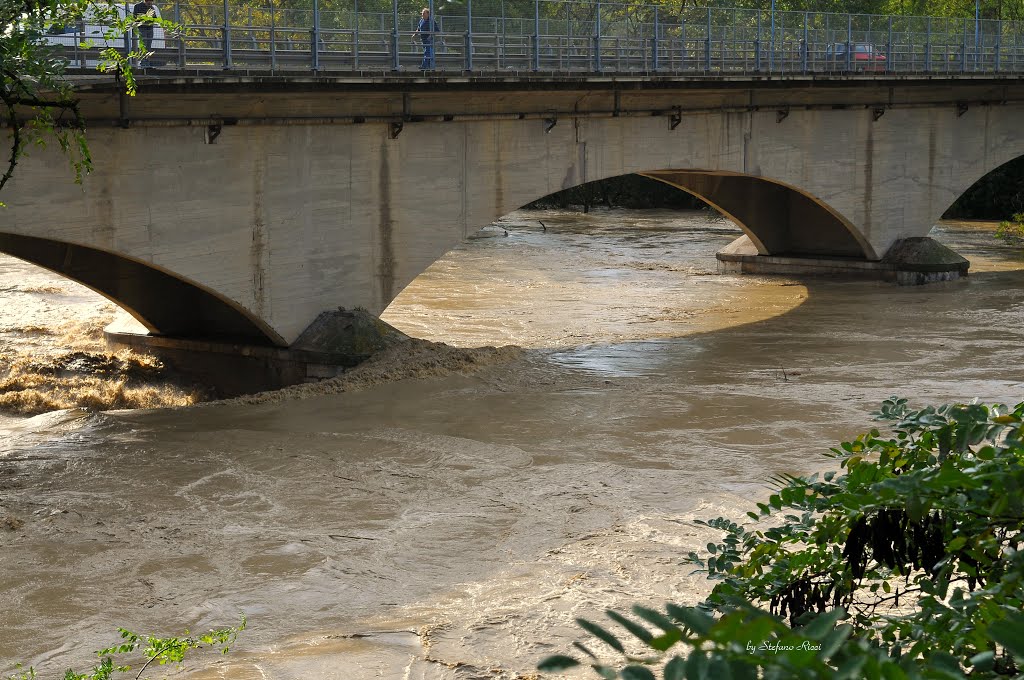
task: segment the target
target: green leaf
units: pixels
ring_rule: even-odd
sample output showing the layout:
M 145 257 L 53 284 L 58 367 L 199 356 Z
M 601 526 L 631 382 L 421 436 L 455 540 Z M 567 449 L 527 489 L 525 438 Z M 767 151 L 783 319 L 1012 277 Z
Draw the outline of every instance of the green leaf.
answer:
M 704 651 L 699 649 L 693 649 L 688 657 L 686 665 L 686 680 L 706 680 L 708 676 L 707 674 L 709 663 L 708 659 Z
M 645 643 L 650 643 L 654 636 L 651 632 L 642 626 L 618 613 L 610 609 L 605 611 L 608 617 L 623 627 L 636 637 Z
M 661 629 L 666 632 L 678 630 L 677 626 L 666 616 L 655 610 L 638 605 L 633 605 L 632 610 L 636 615 Z
M 813 640 L 822 640 L 835 627 L 836 623 L 846 615 L 844 608 L 836 608 L 831 611 L 820 614 L 811 622 L 805 626 L 800 631 L 806 636 Z
M 550 672 L 557 672 L 581 665 L 579 661 L 571 657 L 563 655 L 553 655 L 543 660 L 538 664 L 537 669 L 541 671 Z
M 656 680 L 655 676 L 649 669 L 642 666 L 632 665 L 622 669 L 621 676 L 624 680 Z
M 1018 659 L 1024 660 L 1024 615 L 1017 613 L 1012 613 L 1004 620 L 992 626 L 991 633 L 993 639 L 1001 645 Z
M 708 676 L 714 680 L 732 680 L 732 675 L 730 667 L 726 660 L 718 656 L 713 656 L 708 667 Z
M 686 607 L 682 607 L 670 603 L 665 606 L 670 616 L 688 627 L 699 635 L 706 636 L 711 629 L 714 622 L 714 618 L 696 608 Z
M 972 656 L 968 663 L 977 671 L 982 672 L 991 670 L 994 660 L 994 652 L 990 650 Z
M 668 650 L 682 639 L 682 632 L 678 629 L 674 629 L 654 638 L 649 642 L 649 646 L 656 650 L 664 652 Z
M 887 663 L 881 666 L 881 671 L 882 677 L 886 680 L 907 680 L 908 677 L 905 671 L 896 664 Z
M 828 632 L 821 640 L 822 649 L 818 651 L 819 655 L 822 659 L 829 659 L 838 651 L 845 641 L 853 633 L 853 627 L 847 624 L 843 624 Z
M 679 656 L 674 656 L 665 666 L 663 674 L 664 680 L 684 680 L 686 672 L 686 660 Z
M 731 677 L 735 680 L 758 680 L 758 673 L 755 667 L 739 659 L 734 659 L 729 662 Z
M 581 651 L 588 656 L 596 660 L 597 656 L 584 645 L 578 641 L 574 641 L 572 644 L 573 646 Z
M 585 630 L 601 640 L 616 650 L 624 653 L 624 648 L 621 642 L 613 635 L 601 627 L 583 618 L 576 618 L 575 620 L 578 625 Z

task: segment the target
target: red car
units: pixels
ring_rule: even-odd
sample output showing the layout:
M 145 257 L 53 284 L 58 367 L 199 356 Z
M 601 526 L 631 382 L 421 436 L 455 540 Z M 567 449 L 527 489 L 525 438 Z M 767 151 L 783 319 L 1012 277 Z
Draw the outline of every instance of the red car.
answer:
M 829 65 L 836 70 L 846 70 L 848 65 L 850 70 L 859 71 L 884 71 L 886 67 L 886 56 L 877 52 L 874 45 L 866 43 L 837 43 L 826 48 L 826 55 Z M 847 63 L 847 51 L 848 46 L 853 50 Z

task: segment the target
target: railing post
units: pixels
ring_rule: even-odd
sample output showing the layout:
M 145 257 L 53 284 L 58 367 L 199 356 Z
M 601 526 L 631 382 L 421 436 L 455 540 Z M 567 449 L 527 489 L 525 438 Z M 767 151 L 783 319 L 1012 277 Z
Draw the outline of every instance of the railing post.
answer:
M 651 46 L 652 51 L 651 56 L 651 70 L 656 73 L 659 69 L 659 57 L 658 53 L 659 35 L 659 18 L 658 7 L 654 6 L 653 36 Z
M 1002 27 L 1002 20 L 997 20 L 997 26 L 996 41 L 994 47 L 994 71 L 998 73 L 1000 70 L 1001 51 Z
M 852 70 L 852 56 L 851 52 L 854 45 L 852 38 L 852 14 L 847 14 L 847 22 L 846 43 L 845 41 L 846 49 L 845 57 L 846 65 L 846 71 L 848 72 Z
M 184 35 L 178 35 L 178 63 L 179 67 L 184 67 L 186 64 L 186 45 Z M 174 20 L 175 24 L 181 25 L 181 16 L 180 3 L 176 1 L 174 8 Z
M 571 71 L 573 61 L 572 57 L 573 53 L 572 42 L 572 30 L 570 4 L 565 3 L 566 15 L 566 39 L 564 45 L 564 49 L 560 49 L 559 56 L 559 64 L 564 63 L 567 70 Z
M 967 40 L 968 20 L 964 19 L 964 28 L 962 42 L 960 48 L 960 72 L 963 73 L 966 71 L 967 55 Z
M 438 19 L 434 0 L 428 0 L 426 7 L 428 10 L 429 22 L 427 26 L 427 30 L 430 40 L 430 44 L 428 64 L 430 70 L 435 70 L 437 62 L 437 47 L 441 40 L 440 34 L 440 25 Z M 435 31 L 435 25 L 439 30 Z
M 270 52 L 271 69 L 272 71 L 276 70 L 276 25 L 275 8 L 274 4 L 271 4 L 270 11 L 270 29 L 269 33 L 270 37 L 270 42 L 269 46 Z
M 223 1 L 224 23 L 222 28 L 223 44 L 223 57 L 224 59 L 223 68 L 228 69 L 232 68 L 231 51 L 231 41 L 230 28 L 228 0 Z
M 710 73 L 712 60 L 711 53 L 711 41 L 712 21 L 711 8 L 709 5 L 707 8 L 706 42 L 705 57 L 705 71 Z
M 599 72 L 602 70 L 601 53 L 602 26 L 601 25 L 601 4 L 599 1 L 596 5 L 596 20 L 595 25 L 594 48 L 593 62 L 595 72 Z
M 802 72 L 806 74 L 809 69 L 809 13 L 805 11 L 804 16 L 803 36 L 802 39 L 801 52 Z
M 534 0 L 534 24 L 533 47 L 532 71 L 536 72 L 540 70 L 540 21 L 539 0 Z
M 320 66 L 319 61 L 319 41 L 320 37 L 319 10 L 318 0 L 313 0 L 312 4 L 313 18 L 313 25 L 311 33 L 311 67 L 313 71 L 318 71 Z
M 754 42 L 755 50 L 755 71 L 760 73 L 761 67 L 761 44 L 762 22 L 762 16 L 760 11 L 758 11 L 757 16 L 756 37 Z
M 980 44 L 981 40 L 980 29 L 980 0 L 976 0 L 975 5 L 974 30 L 974 49 L 973 70 L 978 72 L 979 59 L 981 55 L 981 48 Z M 965 42 L 966 40 L 966 29 L 965 31 Z
M 892 63 L 893 61 L 893 17 L 889 15 L 888 19 L 887 34 L 886 55 L 885 72 L 889 73 L 893 71 Z
M 931 17 L 928 17 L 926 23 L 926 32 L 925 55 L 925 61 L 924 72 L 931 72 Z
M 392 42 L 392 70 L 397 71 L 400 67 L 399 41 L 398 18 L 398 0 L 393 0 L 393 19 Z
M 770 8 L 770 39 L 769 62 L 769 71 L 774 71 L 775 57 L 775 19 L 776 7 L 775 0 L 772 0 Z
M 473 40 L 472 17 L 472 0 L 467 0 L 467 31 L 465 35 L 465 58 L 464 67 L 467 72 L 471 72 L 473 68 L 472 55 Z
M 359 5 L 358 0 L 353 0 L 353 17 L 354 21 L 353 30 L 353 70 L 359 70 L 359 22 Z
M 681 53 L 681 65 L 684 70 L 686 68 L 687 52 L 686 21 L 685 17 L 681 18 L 680 27 Z

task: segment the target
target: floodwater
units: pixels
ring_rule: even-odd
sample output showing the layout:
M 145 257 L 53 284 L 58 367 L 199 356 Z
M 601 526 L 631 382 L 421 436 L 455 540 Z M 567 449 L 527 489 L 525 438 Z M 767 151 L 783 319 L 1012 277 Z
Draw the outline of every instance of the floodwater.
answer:
M 915 405 L 976 398 L 1007 403 L 1024 399 L 1024 262 L 1021 251 L 994 241 L 992 224 L 943 223 L 932 234 L 973 261 L 969 279 L 914 288 L 869 282 L 801 281 L 717 274 L 713 253 L 740 234 L 730 223 L 695 212 L 601 212 L 585 214 L 516 212 L 446 256 L 402 293 L 383 318 L 412 335 L 449 346 L 423 345 L 373 361 L 339 382 L 227 402 L 182 407 L 202 396 L 163 385 L 159 374 L 150 374 L 155 409 L 99 412 L 82 408 L 0 419 L 0 677 L 20 660 L 53 678 L 91 663 L 90 651 L 115 642 L 117 626 L 162 634 L 230 625 L 244 612 L 250 624 L 227 657 L 200 654 L 185 672 L 199 679 L 506 679 L 532 677 L 539 658 L 569 651 L 577 615 L 601 620 L 604 608 L 696 602 L 709 588 L 681 559 L 713 538 L 694 518 L 742 517 L 779 472 L 806 473 L 831 466 L 822 451 L 873 426 L 869 414 L 890 394 L 908 396 Z M 57 364 L 69 336 L 85 342 L 93 332 L 68 332 L 67 323 L 99 328 L 114 312 L 87 292 L 10 260 L 0 260 L 0 352 L 5 363 Z

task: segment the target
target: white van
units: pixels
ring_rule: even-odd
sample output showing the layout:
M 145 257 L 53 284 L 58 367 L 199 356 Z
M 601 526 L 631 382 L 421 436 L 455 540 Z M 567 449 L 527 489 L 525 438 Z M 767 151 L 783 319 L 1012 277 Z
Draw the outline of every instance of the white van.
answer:
M 45 42 L 52 45 L 61 45 L 67 48 L 65 52 L 71 66 L 96 66 L 98 61 L 94 58 L 86 59 L 81 47 L 82 43 L 87 43 L 91 48 L 98 49 L 109 47 L 125 48 L 125 39 L 123 34 L 109 35 L 111 27 L 101 23 L 96 10 L 90 7 L 86 12 L 82 20 L 72 26 L 52 26 L 47 34 L 42 37 Z M 158 50 L 166 47 L 164 27 L 155 25 L 151 49 Z M 131 15 L 134 4 L 113 5 L 120 18 Z M 153 5 L 157 17 L 161 17 L 159 7 Z

